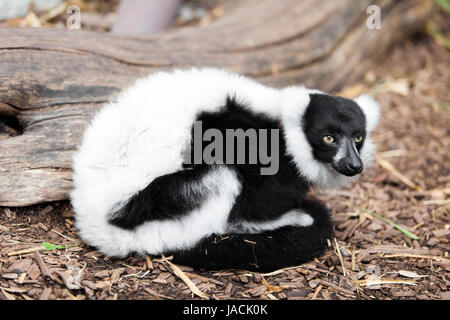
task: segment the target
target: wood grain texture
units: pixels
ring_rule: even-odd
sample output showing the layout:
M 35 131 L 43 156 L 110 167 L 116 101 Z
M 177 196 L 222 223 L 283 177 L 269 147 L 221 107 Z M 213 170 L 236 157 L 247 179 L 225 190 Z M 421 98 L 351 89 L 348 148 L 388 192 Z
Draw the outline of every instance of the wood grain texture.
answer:
M 433 8 L 433 0 L 386 0 L 382 1 L 360 0 L 324 0 L 319 2 L 310 0 L 245 0 L 231 2 L 224 7 L 224 15 L 208 25 L 175 29 L 152 37 L 129 37 L 93 32 L 46 28 L 32 29 L 0 28 L 0 117 L 17 118 L 23 130 L 16 137 L 0 140 L 0 206 L 23 206 L 48 201 L 67 199 L 71 186 L 71 157 L 79 142 L 84 127 L 98 108 L 139 77 L 152 72 L 176 67 L 207 66 L 218 67 L 241 73 L 273 86 L 282 86 L 299 83 L 327 91 L 337 90 L 358 77 L 379 59 L 386 57 L 387 49 L 395 42 L 407 37 L 421 28 Z M 367 7 L 371 4 L 378 4 L 382 10 L 382 30 L 370 30 L 366 27 Z

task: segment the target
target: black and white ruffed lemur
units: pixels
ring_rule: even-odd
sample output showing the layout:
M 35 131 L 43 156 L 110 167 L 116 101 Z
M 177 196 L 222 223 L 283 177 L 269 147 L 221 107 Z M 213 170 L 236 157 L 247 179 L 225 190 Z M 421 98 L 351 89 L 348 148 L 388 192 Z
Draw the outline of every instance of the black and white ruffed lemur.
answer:
M 321 255 L 327 247 L 327 240 L 332 238 L 332 223 L 326 205 L 306 197 L 309 186 L 315 184 L 325 188 L 342 185 L 360 174 L 373 161 L 375 148 L 370 136 L 377 124 L 380 113 L 379 105 L 369 96 L 362 95 L 352 100 L 297 86 L 274 89 L 237 74 L 210 68 L 157 72 L 141 79 L 120 94 L 116 100 L 103 107 L 86 128 L 82 141 L 74 157 L 73 189 L 71 196 L 79 236 L 88 244 L 96 247 L 107 256 L 122 258 L 133 252 L 152 255 L 172 255 L 175 263 L 212 270 L 227 269 L 244 269 L 264 272 L 303 263 Z M 193 123 L 201 121 L 203 131 L 213 128 L 223 132 L 229 129 L 279 129 L 279 135 L 279 150 L 278 169 L 275 174 L 261 175 L 262 163 L 185 164 L 185 150 L 193 143 Z

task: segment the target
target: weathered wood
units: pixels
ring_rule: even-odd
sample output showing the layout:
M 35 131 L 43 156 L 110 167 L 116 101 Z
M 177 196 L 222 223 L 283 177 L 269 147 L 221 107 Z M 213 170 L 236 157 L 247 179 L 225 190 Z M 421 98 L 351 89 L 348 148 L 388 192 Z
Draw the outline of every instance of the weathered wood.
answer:
M 358 77 L 371 65 L 384 56 L 392 43 L 406 37 L 422 27 L 433 6 L 432 0 L 360 0 L 324 0 L 319 2 L 310 0 L 238 0 L 223 8 L 226 14 L 206 26 L 180 28 L 152 37 L 129 37 L 84 31 L 53 29 L 0 29 L 0 116 L 17 118 L 24 131 L 19 135 L 0 141 L 0 206 L 23 206 L 41 202 L 66 199 L 71 188 L 71 156 L 80 140 L 84 126 L 99 107 L 140 76 L 159 70 L 176 67 L 207 66 L 219 67 L 251 76 L 264 83 L 275 86 L 301 83 L 327 91 L 336 90 Z M 371 4 L 378 4 L 382 10 L 382 30 L 369 30 L 366 26 L 367 8 Z

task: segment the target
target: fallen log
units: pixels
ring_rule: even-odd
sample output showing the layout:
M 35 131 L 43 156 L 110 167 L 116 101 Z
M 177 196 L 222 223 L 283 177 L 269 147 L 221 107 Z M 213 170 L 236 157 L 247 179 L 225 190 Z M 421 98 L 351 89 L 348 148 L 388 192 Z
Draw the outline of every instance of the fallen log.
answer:
M 213 66 L 241 73 L 273 86 L 282 86 L 295 83 L 300 83 L 327 91 L 333 91 L 358 78 L 372 65 L 387 55 L 390 46 L 422 28 L 433 7 L 433 0 L 389 0 L 381 1 L 325 0 L 320 2 L 309 0 L 244 0 L 231 2 L 223 7 L 223 15 L 206 25 L 176 29 L 154 36 L 144 37 L 130 37 L 101 33 L 50 28 L 28 29 L 5 28 L 0 30 L 0 120 L 8 124 L 17 135 L 7 138 L 0 134 L 0 206 L 24 206 L 42 202 L 67 199 L 71 187 L 71 157 L 79 142 L 84 127 L 98 108 L 139 77 L 152 72 L 176 67 Z M 381 8 L 381 29 L 369 29 L 366 24 L 369 15 L 366 10 L 373 3 Z

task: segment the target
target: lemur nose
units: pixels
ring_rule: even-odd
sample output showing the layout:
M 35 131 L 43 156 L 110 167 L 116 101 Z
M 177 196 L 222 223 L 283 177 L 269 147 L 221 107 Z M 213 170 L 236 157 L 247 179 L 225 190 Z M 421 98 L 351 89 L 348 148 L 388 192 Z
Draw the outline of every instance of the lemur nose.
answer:
M 351 171 L 355 172 L 355 174 L 360 173 L 362 172 L 363 168 L 363 167 L 362 163 L 354 162 L 356 163 L 349 163 L 348 166 Z

